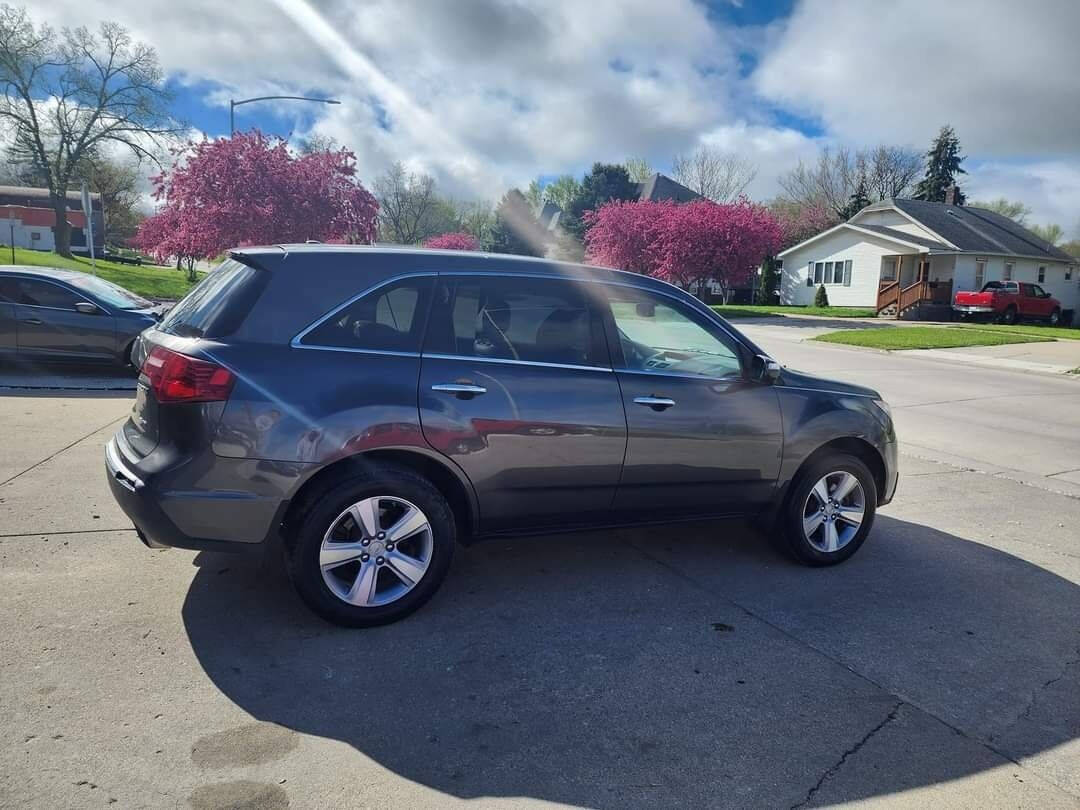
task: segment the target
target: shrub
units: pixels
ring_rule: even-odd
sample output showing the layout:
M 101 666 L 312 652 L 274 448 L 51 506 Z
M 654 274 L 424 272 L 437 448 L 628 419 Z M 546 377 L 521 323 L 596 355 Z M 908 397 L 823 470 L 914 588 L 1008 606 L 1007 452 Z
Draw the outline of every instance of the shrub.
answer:
M 815 307 L 829 307 L 829 302 L 827 292 L 823 283 L 818 288 L 815 295 L 814 304 Z

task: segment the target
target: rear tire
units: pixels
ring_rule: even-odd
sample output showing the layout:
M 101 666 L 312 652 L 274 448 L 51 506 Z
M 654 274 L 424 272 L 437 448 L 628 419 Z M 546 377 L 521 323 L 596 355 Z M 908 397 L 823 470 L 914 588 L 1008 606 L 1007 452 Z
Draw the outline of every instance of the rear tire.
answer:
M 801 471 L 796 480 L 782 517 L 780 528 L 785 547 L 796 560 L 809 566 L 825 566 L 840 563 L 852 556 L 863 544 L 871 529 L 876 512 L 877 492 L 873 476 L 864 463 L 855 456 L 835 452 L 816 460 Z
M 1010 305 L 1006 310 L 1001 321 L 1008 325 L 1019 323 L 1019 317 L 1018 312 L 1015 306 Z
M 286 565 L 293 584 L 308 607 L 328 621 L 345 627 L 369 627 L 394 622 L 416 611 L 434 595 L 448 572 L 456 542 L 456 525 L 450 506 L 437 488 L 409 469 L 381 464 L 369 472 L 335 483 L 306 510 L 290 533 Z

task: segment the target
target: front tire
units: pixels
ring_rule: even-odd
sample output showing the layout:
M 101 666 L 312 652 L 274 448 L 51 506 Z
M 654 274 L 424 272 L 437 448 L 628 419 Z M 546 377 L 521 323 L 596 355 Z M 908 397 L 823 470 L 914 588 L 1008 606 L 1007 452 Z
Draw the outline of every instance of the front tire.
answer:
M 1007 325 L 1012 325 L 1019 322 L 1019 317 L 1017 309 L 1015 306 L 1010 305 L 1006 310 L 1003 316 L 1003 322 Z
M 1059 308 L 1055 308 L 1051 313 L 1049 317 L 1049 324 L 1056 327 L 1060 324 L 1061 318 L 1061 311 Z
M 786 505 L 782 523 L 782 530 L 787 548 L 796 560 L 811 566 L 833 565 L 848 559 L 861 547 L 871 529 L 876 512 L 877 492 L 873 476 L 863 462 L 854 456 L 837 453 L 816 460 L 800 473 Z
M 416 611 L 432 597 L 447 575 L 456 542 L 456 525 L 450 506 L 436 487 L 410 470 L 382 464 L 366 474 L 341 481 L 316 500 L 299 520 L 288 547 L 287 567 L 294 586 L 307 606 L 326 620 L 345 627 L 368 627 L 394 622 Z

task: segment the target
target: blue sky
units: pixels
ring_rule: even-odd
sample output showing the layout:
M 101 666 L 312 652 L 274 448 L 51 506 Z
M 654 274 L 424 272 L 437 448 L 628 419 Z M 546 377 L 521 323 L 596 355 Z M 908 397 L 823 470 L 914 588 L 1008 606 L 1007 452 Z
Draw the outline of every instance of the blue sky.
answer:
M 116 20 L 156 48 L 176 94 L 175 112 L 199 134 L 221 136 L 228 130 L 228 99 L 270 94 L 323 95 L 342 100 L 336 107 L 298 103 L 259 103 L 237 109 L 237 125 L 287 137 L 328 136 L 356 152 L 360 175 L 368 183 L 394 160 L 435 175 L 444 191 L 460 197 L 492 198 L 535 177 L 581 172 L 594 161 L 644 157 L 658 170 L 667 170 L 674 155 L 705 145 L 741 154 L 759 166 L 751 196 L 768 200 L 780 189 L 776 180 L 800 161 L 813 160 L 823 146 L 895 143 L 924 149 L 942 124 L 953 124 L 968 156 L 968 198 L 1005 196 L 1026 201 L 1040 221 L 1055 221 L 1080 237 L 1080 52 L 1074 38 L 1080 27 L 1080 4 L 1069 0 L 990 4 L 980 0 L 892 0 L 887 4 L 846 0 L 589 0 L 463 0 L 453 3 L 406 0 L 261 0 L 51 0 L 29 5 L 32 15 L 60 26 Z

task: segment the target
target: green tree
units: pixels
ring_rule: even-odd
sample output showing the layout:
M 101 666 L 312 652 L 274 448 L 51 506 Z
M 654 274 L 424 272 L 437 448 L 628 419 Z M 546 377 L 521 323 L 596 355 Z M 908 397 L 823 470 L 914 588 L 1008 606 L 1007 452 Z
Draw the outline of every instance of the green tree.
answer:
M 544 191 L 538 179 L 533 179 L 530 183 L 524 195 L 527 201 L 535 212 L 539 212 L 543 206 L 544 202 Z
M 1009 218 L 1022 225 L 1026 225 L 1026 219 L 1031 213 L 1031 208 L 1019 201 L 1011 201 L 1004 197 L 1000 197 L 993 200 L 970 202 L 969 206 L 989 210 Z
M 1080 259 L 1080 239 L 1075 239 L 1061 245 L 1060 248 L 1067 253 L 1072 256 Z
M 518 189 L 512 189 L 503 198 L 496 209 L 495 220 L 491 233 L 491 252 L 531 256 L 543 256 L 545 252 L 546 233 L 536 219 L 526 197 Z
M 758 302 L 765 304 L 773 304 L 776 298 L 776 291 L 780 283 L 780 271 L 777 264 L 778 260 L 773 256 L 768 256 L 762 264 L 758 293 Z
M 624 161 L 624 165 L 631 180 L 636 183 L 644 183 L 656 172 L 644 158 L 636 157 L 632 157 Z
M 927 162 L 925 178 L 916 186 L 914 198 L 934 202 L 944 202 L 949 189 L 958 183 L 958 175 L 967 173 L 960 165 L 964 159 L 958 138 L 951 126 L 945 125 L 941 129 L 927 154 Z M 964 201 L 963 193 L 957 188 L 954 199 L 955 204 L 962 205 Z
M 814 304 L 815 307 L 828 307 L 829 303 L 827 291 L 825 285 L 821 284 L 818 288 L 815 295 Z
M 1032 225 L 1028 227 L 1030 231 L 1052 245 L 1056 245 L 1061 240 L 1064 235 L 1064 229 L 1059 225 L 1053 223 L 1044 226 L 1038 225 Z
M 571 175 L 567 174 L 559 177 L 544 188 L 543 193 L 543 201 L 553 203 L 563 211 L 567 211 L 575 198 L 580 194 L 581 186 L 578 180 Z
M 582 218 L 585 212 L 593 210 L 612 200 L 636 200 L 638 196 L 637 188 L 623 165 L 596 163 L 583 179 L 579 192 L 571 202 L 560 222 L 564 229 L 580 241 L 583 237 L 585 228 Z

